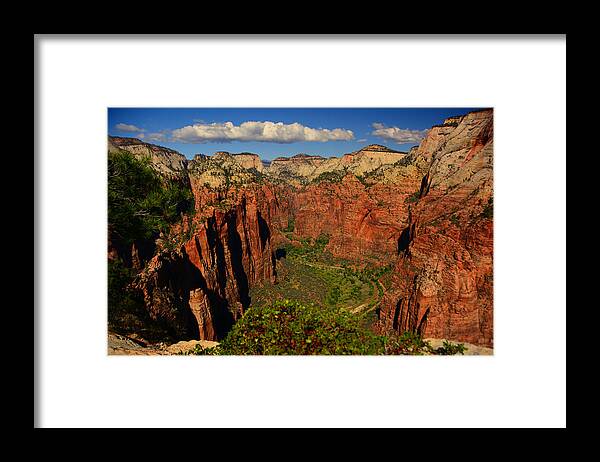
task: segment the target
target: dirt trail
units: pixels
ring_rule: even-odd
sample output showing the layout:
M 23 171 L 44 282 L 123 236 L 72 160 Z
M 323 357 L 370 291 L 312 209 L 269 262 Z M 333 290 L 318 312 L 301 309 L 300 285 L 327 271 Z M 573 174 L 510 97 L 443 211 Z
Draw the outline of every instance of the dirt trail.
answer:
M 367 302 L 350 309 L 350 312 L 354 314 L 362 313 L 366 313 L 375 309 L 385 294 L 385 288 L 378 278 L 376 281 L 382 291 L 382 296 L 379 295 L 379 290 L 374 291 L 374 300 Z M 364 308 L 368 308 L 372 303 L 373 305 L 371 308 L 363 311 Z

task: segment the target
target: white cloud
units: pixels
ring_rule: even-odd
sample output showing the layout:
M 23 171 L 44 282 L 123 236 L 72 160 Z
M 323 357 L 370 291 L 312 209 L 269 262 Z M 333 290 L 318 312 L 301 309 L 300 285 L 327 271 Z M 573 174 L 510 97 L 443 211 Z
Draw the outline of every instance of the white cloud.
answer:
M 120 123 L 115 125 L 115 128 L 120 131 L 127 132 L 142 132 L 145 130 L 134 125 L 128 124 Z
M 148 133 L 146 138 L 148 141 L 163 142 L 168 141 L 167 133 L 163 132 L 154 132 L 152 133 Z
M 145 135 L 142 131 L 142 133 L 140 133 L 136 136 L 138 137 L 136 138 L 143 139 Z
M 232 122 L 218 123 L 199 123 L 176 129 L 171 132 L 172 141 L 188 143 L 198 143 L 216 141 L 224 142 L 233 141 L 251 141 L 285 143 L 290 143 L 300 141 L 316 141 L 320 142 L 331 141 L 345 141 L 354 139 L 353 131 L 340 128 L 330 129 L 317 129 L 304 126 L 299 123 L 285 124 L 281 122 L 269 122 L 248 121 L 236 126 Z
M 357 142 L 365 142 L 368 140 L 365 138 L 361 138 L 363 139 L 358 139 Z
M 391 140 L 400 144 L 404 143 L 419 142 L 424 138 L 428 130 L 418 130 L 404 129 L 396 127 L 387 127 L 381 123 L 373 123 L 372 126 L 374 129 L 371 134 L 387 140 Z

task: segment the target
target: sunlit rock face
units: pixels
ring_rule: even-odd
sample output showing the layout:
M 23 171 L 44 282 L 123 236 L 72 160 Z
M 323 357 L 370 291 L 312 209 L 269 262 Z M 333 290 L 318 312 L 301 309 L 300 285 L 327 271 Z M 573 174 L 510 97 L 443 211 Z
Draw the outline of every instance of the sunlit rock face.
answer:
M 348 172 L 358 175 L 363 175 L 374 170 L 383 165 L 388 165 L 399 161 L 406 157 L 408 153 L 392 150 L 382 145 L 369 145 L 361 150 L 338 157 L 327 158 L 316 155 L 299 154 L 289 157 L 280 157 L 273 160 L 265 171 L 273 178 L 290 181 L 294 184 L 305 184 L 316 179 L 323 174 L 334 172 L 341 174 Z
M 399 244 L 400 259 L 395 263 L 392 289 L 387 292 L 380 308 L 380 329 L 385 330 L 415 330 L 427 337 L 444 338 L 493 347 L 493 220 L 491 216 L 493 191 L 493 110 L 486 110 L 447 120 L 442 126 L 434 128 L 416 151 L 416 159 L 429 167 L 422 181 L 420 199 L 411 206 L 409 223 Z
M 164 177 L 181 179 L 187 177 L 186 168 L 188 161 L 184 155 L 174 150 L 164 147 L 144 142 L 136 138 L 114 137 L 109 135 L 108 140 L 108 151 L 113 152 L 121 150 L 129 152 L 139 159 L 149 159 L 151 166 Z

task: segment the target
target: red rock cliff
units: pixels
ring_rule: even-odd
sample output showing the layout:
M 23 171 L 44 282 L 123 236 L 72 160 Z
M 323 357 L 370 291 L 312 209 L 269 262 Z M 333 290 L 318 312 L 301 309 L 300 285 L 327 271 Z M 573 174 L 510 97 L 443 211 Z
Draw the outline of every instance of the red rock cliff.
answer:
M 387 292 L 381 305 L 379 326 L 381 330 L 416 331 L 425 337 L 444 338 L 493 347 L 493 222 L 491 216 L 492 207 L 493 121 L 492 110 L 486 110 L 467 114 L 431 131 L 417 151 L 421 161 L 430 167 L 423 179 L 420 198 L 411 208 L 409 223 L 398 240 L 398 249 L 401 255 L 395 265 L 391 288 Z
M 249 289 L 251 285 L 266 280 L 275 281 L 275 273 L 273 241 L 274 226 L 287 224 L 287 199 L 279 187 L 264 182 L 256 171 L 246 169 L 227 152 L 213 157 L 198 156 L 187 165 L 189 181 L 195 201 L 195 212 L 183 219 L 181 224 L 173 228 L 170 236 L 164 236 L 159 244 L 160 251 L 152 259 L 138 277 L 137 286 L 143 293 L 146 308 L 152 317 L 168 325 L 177 337 L 210 340 L 221 339 L 250 304 Z
M 408 210 L 407 197 L 419 190 L 420 179 L 416 175 L 407 177 L 401 182 L 388 184 L 384 183 L 364 184 L 352 174 L 348 174 L 339 182 L 325 182 L 310 185 L 301 189 L 294 195 L 292 203 L 292 212 L 295 222 L 295 232 L 304 237 L 316 237 L 323 233 L 331 235 L 327 248 L 334 256 L 374 264 L 383 264 L 393 262 L 397 256 L 397 241 L 403 229 L 407 226 Z
M 271 228 L 269 222 L 276 206 L 273 202 L 275 198 L 268 187 L 243 190 L 236 194 L 236 202 L 225 209 L 209 206 L 189 221 L 185 221 L 180 231 L 187 237 L 182 245 L 174 251 L 163 251 L 154 256 L 140 276 L 137 285 L 143 292 L 147 309 L 153 318 L 164 321 L 180 337 L 213 340 L 221 339 L 249 305 L 248 291 L 251 284 L 266 280 L 274 282 L 275 278 Z M 203 195 L 201 191 L 194 190 L 196 194 Z

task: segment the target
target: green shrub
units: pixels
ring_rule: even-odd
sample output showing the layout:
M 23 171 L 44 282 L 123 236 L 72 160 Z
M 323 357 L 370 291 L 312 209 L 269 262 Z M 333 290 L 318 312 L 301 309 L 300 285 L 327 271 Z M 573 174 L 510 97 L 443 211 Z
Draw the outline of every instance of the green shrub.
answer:
M 198 349 L 192 350 L 190 354 L 253 355 L 347 355 L 384 354 L 384 339 L 361 326 L 359 318 L 341 310 L 319 308 L 313 305 L 304 305 L 293 301 L 285 300 L 267 306 L 250 308 L 234 326 L 227 336 L 217 347 L 207 350 Z
M 434 350 L 434 354 L 443 355 L 454 355 L 458 354 L 463 355 L 467 348 L 466 348 L 464 344 L 460 343 L 454 343 L 444 340 L 443 345 Z
M 306 238 L 300 238 L 299 240 L 301 244 L 300 246 L 297 245 L 287 244 L 282 247 L 285 249 L 286 258 L 306 260 L 316 260 L 325 256 L 325 248 L 331 238 L 326 234 L 322 234 L 313 240 Z
M 406 331 L 399 335 L 394 335 L 386 339 L 385 346 L 385 355 L 454 355 L 458 354 L 463 355 L 467 348 L 461 343 L 453 343 L 444 339 L 442 347 L 433 348 L 429 342 L 422 339 L 417 333 Z
M 480 216 L 484 218 L 487 218 L 492 219 L 493 217 L 493 199 L 494 198 L 490 197 Z
M 399 335 L 394 335 L 386 339 L 385 348 L 385 354 L 390 355 L 419 355 L 432 354 L 434 351 L 429 342 L 423 340 L 420 336 L 413 332 L 407 331 Z
M 405 199 L 405 203 L 413 203 L 418 201 L 419 199 L 420 193 L 418 190 L 410 195 Z
M 295 228 L 295 220 L 293 216 L 288 218 L 288 222 L 287 226 L 284 230 L 284 232 L 293 232 Z
M 139 303 L 134 294 L 127 288 L 132 280 L 133 276 L 133 270 L 124 266 L 123 262 L 119 259 L 108 261 L 108 310 L 109 321 L 117 320 L 123 313 L 134 311 Z
M 331 288 L 325 300 L 325 303 L 331 306 L 335 306 L 340 300 L 340 288 L 337 284 Z
M 333 171 L 327 171 L 322 173 L 315 178 L 315 179 L 310 182 L 317 184 L 323 182 L 336 183 L 340 183 L 345 176 L 348 170 L 344 169 L 343 170 Z
M 193 207 L 193 197 L 189 188 L 176 181 L 161 178 L 151 167 L 148 159 L 141 160 L 124 151 L 108 153 L 108 220 L 109 238 L 126 261 L 133 244 L 152 243 L 162 231 L 166 236 L 172 224 L 180 220 L 183 214 Z M 148 337 L 161 332 L 150 321 L 144 309 L 141 294 L 130 287 L 136 271 L 126 266 L 130 263 L 117 259 L 108 261 L 108 320 L 110 325 L 124 331 L 143 332 Z M 170 239 L 167 244 L 175 246 Z M 152 332 L 145 332 L 147 327 Z
M 143 295 L 141 291 L 132 287 L 131 283 L 135 275 L 135 271 L 125 266 L 121 260 L 108 260 L 108 325 L 111 330 L 124 335 L 135 334 L 150 342 L 167 342 L 172 343 L 178 340 L 177 334 L 164 321 L 152 319 L 144 305 Z
M 173 180 L 164 180 L 151 168 L 148 160 L 139 160 L 129 153 L 124 151 L 108 154 L 108 223 L 110 232 L 117 236 L 123 243 L 129 245 L 138 240 L 150 239 L 160 231 L 166 231 L 170 225 L 180 219 L 181 213 L 191 210 L 193 205 L 193 196 L 188 188 Z
M 363 175 L 365 176 L 359 174 L 355 174 L 355 176 L 367 189 L 370 185 L 367 180 L 367 178 L 368 174 Z
M 250 308 L 236 324 L 224 340 L 217 347 L 207 348 L 197 347 L 181 354 L 192 355 L 379 355 L 463 355 L 467 348 L 462 343 L 453 343 L 445 340 L 442 347 L 433 348 L 429 341 L 425 341 L 416 333 L 408 331 L 390 336 L 381 336 L 373 333 L 363 319 L 344 311 L 331 309 L 324 310 L 313 305 L 284 300 L 268 306 Z

